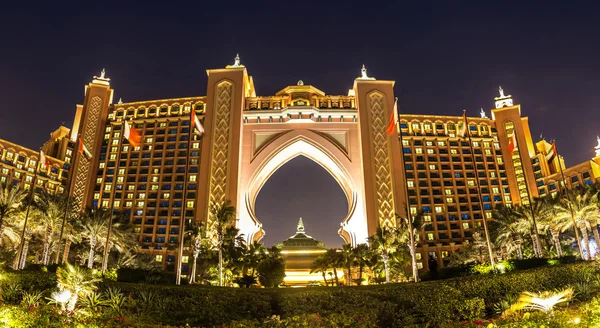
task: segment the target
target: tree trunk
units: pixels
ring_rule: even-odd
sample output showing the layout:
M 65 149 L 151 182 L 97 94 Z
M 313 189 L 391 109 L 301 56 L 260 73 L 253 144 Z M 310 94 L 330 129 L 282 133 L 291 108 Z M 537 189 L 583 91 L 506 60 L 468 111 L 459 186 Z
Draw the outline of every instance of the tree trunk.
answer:
M 326 272 L 324 271 L 322 271 L 322 275 L 325 283 L 326 288 L 328 286 L 328 282 L 326 278 Z
M 90 248 L 88 260 L 88 268 L 92 269 L 93 268 L 95 252 L 95 248 L 96 244 L 95 240 L 90 240 Z
M 47 229 L 46 231 L 46 235 L 44 239 L 44 243 L 42 259 L 42 264 L 44 265 L 48 265 L 48 263 L 50 255 L 50 237 L 49 237 L 52 232 Z
M 335 280 L 336 286 L 339 286 L 339 280 L 337 272 L 337 268 L 336 270 L 335 265 L 333 269 Z
M 189 282 L 191 284 L 192 284 L 196 282 L 195 276 L 196 278 L 196 271 L 198 254 L 194 254 L 193 257 L 193 262 L 190 275 Z
M 30 238 L 26 237 L 23 247 L 23 249 L 21 257 L 19 269 L 21 269 L 21 270 L 25 268 L 26 260 L 27 260 L 28 250 L 29 246 Z
M 359 274 L 358 281 L 357 285 L 361 285 L 362 283 L 363 266 L 363 264 L 360 264 L 359 267 Z
M 219 265 L 218 269 L 219 281 L 219 286 L 223 286 L 223 261 L 222 252 L 222 248 L 220 245 L 218 253 Z
M 78 296 L 76 292 L 72 292 L 71 297 L 68 302 L 66 307 L 68 311 L 74 311 L 78 298 Z
M 68 262 L 69 252 L 70 252 L 70 248 L 72 241 L 71 242 L 70 238 L 66 238 L 65 241 L 65 248 L 63 252 L 62 262 L 60 263 L 64 263 Z
M 389 257 L 387 254 L 383 254 L 382 257 L 384 263 L 384 267 L 386 283 L 388 283 L 390 282 L 389 271 L 388 260 L 389 262 Z
M 584 250 L 581 251 L 584 252 L 585 252 L 585 260 L 591 260 L 591 257 L 589 243 L 589 237 L 585 225 L 582 225 L 580 229 L 581 233 L 582 233 L 583 245 Z
M 351 286 L 352 285 L 351 268 L 349 265 L 347 268 L 346 284 L 347 286 Z
M 519 260 L 521 260 L 523 259 L 522 246 L 521 247 L 522 243 L 523 242 L 519 239 L 521 238 L 514 238 L 514 240 L 516 247 L 517 256 Z
M 591 230 L 592 230 L 594 236 L 595 244 L 596 242 L 596 247 L 597 249 L 600 242 L 600 237 L 598 229 L 598 226 L 596 224 L 592 224 Z M 595 256 L 597 254 L 594 254 L 594 258 Z
M 540 257 L 540 253 L 539 251 L 538 244 L 537 240 L 536 235 L 535 233 L 531 233 L 530 237 L 532 241 L 532 244 L 534 252 L 534 256 L 538 258 Z
M 560 242 L 559 235 L 559 231 L 555 230 L 553 230 L 551 231 L 552 235 L 552 238 L 555 245 L 557 257 L 562 257 L 563 253 L 562 252 L 562 248 Z
M 2 245 L 3 241 L 3 235 L 4 225 L 3 216 L 0 215 L 0 246 Z
M 412 268 L 413 280 L 417 283 L 419 278 L 418 273 L 418 269 L 416 257 L 415 243 L 414 239 L 414 235 L 412 232 L 410 235 L 410 240 L 409 249 L 411 256 L 411 264 Z

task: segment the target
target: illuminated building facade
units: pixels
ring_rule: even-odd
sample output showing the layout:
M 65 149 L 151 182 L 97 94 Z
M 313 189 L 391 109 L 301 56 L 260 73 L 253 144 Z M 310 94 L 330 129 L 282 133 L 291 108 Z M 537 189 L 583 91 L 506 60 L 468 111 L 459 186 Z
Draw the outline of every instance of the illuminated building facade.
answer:
M 211 228 L 210 207 L 229 199 L 237 209 L 236 225 L 249 241 L 258 240 L 267 232 L 254 212 L 256 199 L 262 187 L 277 169 L 296 156 L 306 156 L 325 168 L 340 185 L 348 201 L 347 214 L 340 223 L 339 235 L 353 245 L 365 242 L 378 226 L 396 226 L 395 213 L 404 214 L 407 200 L 411 214 L 424 210 L 430 224 L 420 237 L 419 265 L 427 269 L 427 258 L 432 255 L 444 259 L 468 240 L 496 205 L 527 203 L 531 198 L 553 193 L 560 156 L 546 164 L 547 143 L 533 143 L 527 117 L 521 116 L 521 107 L 501 90 L 489 117 L 469 117 L 467 131 L 471 136 L 458 137 L 460 111 L 454 116 L 400 114 L 399 123 L 390 137 L 385 133 L 395 108 L 394 81 L 377 80 L 368 76 L 365 67 L 347 95 L 329 95 L 317 88 L 299 81 L 270 96 L 257 96 L 252 78 L 237 57 L 235 63 L 225 68 L 208 70 L 208 88 L 205 96 L 132 102 L 113 102 L 114 91 L 103 71 L 86 86 L 83 103 L 77 106 L 72 129 L 58 128 L 43 147 L 52 162 L 50 168 L 40 167 L 38 187 L 60 192 L 69 188 L 79 207 L 103 207 L 126 213 L 134 223 L 141 249 L 154 257 L 167 271 L 174 271 L 182 220 L 203 221 Z M 31 185 L 39 152 L 0 140 L 0 179 L 4 182 Z M 590 161 L 564 170 L 568 186 L 599 180 L 599 156 Z M 143 137 L 137 148 L 123 138 L 125 120 Z M 202 136 L 190 133 L 190 114 L 192 110 L 202 120 L 205 132 Z M 91 158 L 77 154 L 77 139 L 92 152 Z M 189 256 L 183 253 L 184 273 Z

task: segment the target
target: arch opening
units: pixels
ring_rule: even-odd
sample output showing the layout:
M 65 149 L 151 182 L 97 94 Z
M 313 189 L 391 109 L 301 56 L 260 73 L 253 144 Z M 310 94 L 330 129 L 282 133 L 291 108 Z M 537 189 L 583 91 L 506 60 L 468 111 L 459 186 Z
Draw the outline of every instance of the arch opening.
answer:
M 279 167 L 267 180 L 257 195 L 255 210 L 256 215 L 262 224 L 266 233 L 261 241 L 267 246 L 272 246 L 285 240 L 295 233 L 299 217 L 302 217 L 307 233 L 317 240 L 322 242 L 328 247 L 340 247 L 344 240 L 339 234 L 340 224 L 346 217 L 348 213 L 348 198 L 341 186 L 332 176 L 329 172 L 313 160 L 303 155 L 298 155 Z

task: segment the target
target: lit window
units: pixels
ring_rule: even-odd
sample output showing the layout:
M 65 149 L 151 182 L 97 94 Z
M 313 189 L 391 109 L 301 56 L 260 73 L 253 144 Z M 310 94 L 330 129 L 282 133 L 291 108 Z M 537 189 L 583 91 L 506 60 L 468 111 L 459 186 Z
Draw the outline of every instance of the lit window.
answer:
M 410 210 L 411 215 L 413 215 L 417 214 L 417 208 L 415 207 L 411 207 Z
M 15 172 L 14 174 L 15 178 L 20 178 L 21 177 L 21 173 L 19 172 Z
M 133 199 L 133 195 L 134 197 L 133 193 L 127 193 L 127 199 Z
M 200 144 L 199 142 L 195 142 L 193 143 L 192 144 L 192 148 L 197 149 L 198 149 Z
M 442 147 L 446 145 L 444 141 L 438 141 L 438 146 Z
M 109 160 L 115 160 L 116 158 L 116 154 L 110 154 L 109 158 L 111 159 Z
M 497 159 L 496 159 L 498 164 L 503 164 L 503 161 L 501 157 L 497 157 Z
M 117 182 L 121 183 L 124 182 L 124 177 L 121 176 L 117 178 Z
M 435 164 L 430 164 L 429 167 L 430 170 L 436 170 L 437 169 Z
M 154 175 L 155 174 L 159 174 L 160 173 L 160 169 L 156 168 L 154 169 L 153 170 Z
M 129 150 L 129 146 L 128 145 L 124 145 L 126 146 L 123 146 L 123 152 L 127 152 Z
M 192 175 L 189 177 L 189 181 L 191 182 L 195 182 L 197 181 L 197 177 L 196 175 Z
M 494 144 L 494 148 L 499 149 L 500 149 L 500 147 L 499 143 L 495 142 Z
M 194 206 L 194 201 L 187 201 L 186 207 L 189 208 L 193 208 Z
M 413 122 L 412 127 L 413 130 L 417 130 L 417 131 L 420 129 L 420 125 L 418 123 L 414 123 Z
M 110 139 L 110 134 L 105 134 L 104 137 L 105 141 L 106 140 Z
M 162 196 L 163 199 L 169 199 L 170 197 L 170 193 L 164 193 Z
M 117 152 L 118 151 L 118 147 L 111 147 L 111 152 Z
M 151 178 L 151 182 L 158 182 L 159 181 L 159 177 L 156 176 Z
M 441 257 L 444 258 L 448 257 L 449 254 L 448 251 L 442 251 L 441 253 Z
M 427 141 L 426 144 L 426 146 L 433 146 L 433 142 L 431 141 Z
M 111 127 L 109 126 L 108 125 L 105 129 L 105 132 L 110 132 L 111 131 Z
M 487 155 L 491 155 L 491 150 L 489 149 L 485 149 L 485 154 Z
M 468 186 L 474 186 L 475 184 L 473 180 L 470 180 L 467 182 Z
M 155 257 L 155 261 L 158 262 L 162 262 L 163 260 L 163 255 L 156 255 Z
M 484 142 L 484 147 L 490 147 L 490 143 L 488 142 Z
M 94 193 L 94 199 L 97 200 L 100 198 L 100 193 Z
M 453 203 L 454 202 L 453 198 L 449 197 L 447 197 L 446 200 L 447 203 Z
M 139 193 L 138 195 L 138 199 L 145 199 L 146 195 L 145 193 Z
M 2 176 L 4 177 L 0 177 L 0 182 L 5 183 L 6 181 L 6 177 Z
M 453 194 L 453 190 L 449 189 L 446 189 L 445 192 L 446 195 L 451 195 Z
M 409 146 L 410 144 L 408 140 L 404 140 L 403 138 L 402 142 L 403 146 Z
M 182 256 L 182 263 L 188 263 L 189 261 L 189 256 Z
M 496 177 L 496 173 L 494 172 L 490 172 L 490 177 L 495 178 Z
M 108 184 L 104 186 L 104 190 L 106 191 L 110 191 L 112 189 L 112 185 Z
M 486 212 L 485 214 L 486 218 L 490 219 L 491 217 L 492 219 L 492 212 Z
M 113 202 L 113 206 L 116 207 L 120 207 L 120 202 L 121 204 L 120 200 L 116 200 Z
M 10 160 L 13 159 L 14 155 L 12 152 L 7 152 L 6 158 Z
M 417 268 L 419 269 L 423 269 L 423 264 L 421 262 L 417 262 Z
M 410 180 L 407 180 L 407 186 L 410 188 L 414 187 L 414 181 Z
M 475 147 L 479 147 L 479 142 L 475 141 L 473 143 L 474 148 Z
M 424 129 L 429 130 L 431 130 L 431 124 L 427 123 L 425 124 L 424 125 Z
M 26 176 L 25 181 L 29 183 L 31 183 L 33 181 L 33 177 L 29 176 Z
M 422 154 L 422 148 L 415 148 L 415 153 L 418 154 Z
M 465 222 L 462 224 L 464 230 L 465 229 L 469 229 L 469 225 L 470 226 L 468 222 Z
M 145 203 L 144 201 L 138 201 L 137 203 L 137 207 L 144 207 Z
M 451 154 L 458 154 L 458 150 L 456 149 L 451 149 L 450 153 L 451 151 Z
M 443 211 L 443 207 L 440 206 L 436 206 L 435 208 L 435 212 L 438 213 L 442 213 Z
M 153 138 L 152 137 L 148 137 L 147 139 L 146 137 L 146 143 L 152 143 L 153 142 Z
M 73 155 L 72 154 L 72 150 L 68 149 L 66 151 L 66 155 L 69 156 Z
M 102 203 L 102 207 L 107 208 L 109 205 L 109 201 L 107 200 L 103 200 Z
M 431 222 L 431 216 L 429 215 L 424 215 L 423 218 L 424 222 Z
M 434 149 L 427 149 L 427 154 L 434 154 Z
M 434 240 L 434 236 L 433 233 L 428 233 L 427 236 L 427 240 L 431 241 Z
M 115 132 L 114 134 L 114 138 L 119 138 L 120 136 L 120 132 Z
M 422 256 L 421 257 L 421 253 L 417 253 L 416 252 L 415 257 L 417 260 L 421 260 Z
M 4 168 L 2 170 L 2 174 L 8 174 L 8 169 Z
M 505 202 L 510 202 L 511 200 L 509 195 L 505 195 L 504 198 Z
M 498 194 L 499 192 L 499 188 L 495 187 L 494 188 L 493 186 L 492 191 L 494 194 Z
M 159 186 L 157 185 L 152 185 L 151 188 L 151 190 L 155 191 L 159 189 Z
M 132 207 L 133 203 L 131 201 L 127 201 L 125 204 L 126 207 Z

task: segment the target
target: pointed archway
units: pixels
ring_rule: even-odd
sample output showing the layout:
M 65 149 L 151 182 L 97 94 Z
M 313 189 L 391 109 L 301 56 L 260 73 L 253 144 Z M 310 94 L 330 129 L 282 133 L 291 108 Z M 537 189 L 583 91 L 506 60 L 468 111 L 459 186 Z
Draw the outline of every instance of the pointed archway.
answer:
M 262 240 L 267 247 L 284 241 L 296 232 L 298 224 L 298 218 L 302 217 L 311 236 L 317 240 L 322 242 L 328 247 L 340 247 L 343 241 L 338 234 L 340 223 L 347 213 L 347 199 L 341 187 L 326 170 L 309 158 L 299 155 L 280 167 L 267 181 L 257 196 L 256 205 L 256 214 L 263 226 L 266 233 Z

